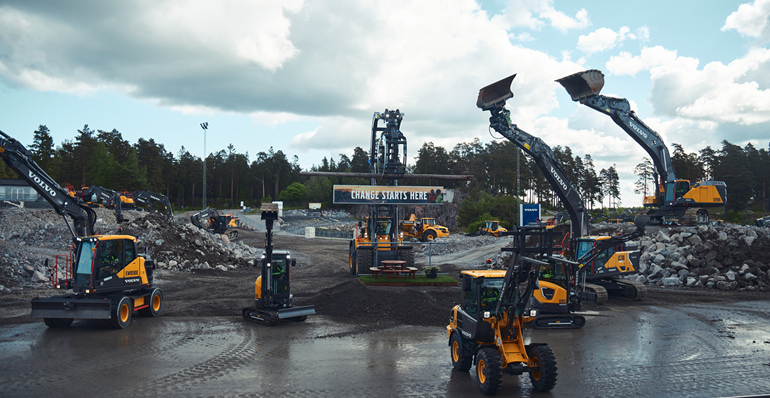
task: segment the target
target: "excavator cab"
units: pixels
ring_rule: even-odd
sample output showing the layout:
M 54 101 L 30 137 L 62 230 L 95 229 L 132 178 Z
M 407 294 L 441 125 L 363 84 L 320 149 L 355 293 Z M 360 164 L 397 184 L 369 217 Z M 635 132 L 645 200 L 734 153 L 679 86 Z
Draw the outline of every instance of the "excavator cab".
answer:
M 77 242 L 74 260 L 74 277 L 71 282 L 65 281 L 64 288 L 71 288 L 76 292 L 92 293 L 97 292 L 104 293 L 112 291 L 123 291 L 128 286 L 134 286 L 148 285 L 152 279 L 152 263 L 137 255 L 135 238 L 127 235 L 104 235 L 91 237 L 77 238 Z

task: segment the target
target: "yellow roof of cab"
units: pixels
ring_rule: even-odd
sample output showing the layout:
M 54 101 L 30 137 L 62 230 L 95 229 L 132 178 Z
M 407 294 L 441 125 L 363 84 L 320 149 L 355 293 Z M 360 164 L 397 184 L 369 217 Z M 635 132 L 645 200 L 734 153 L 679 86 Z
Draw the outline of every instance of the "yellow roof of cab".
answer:
M 482 277 L 499 278 L 505 278 L 506 270 L 464 270 L 460 273 L 470 276 L 474 278 Z

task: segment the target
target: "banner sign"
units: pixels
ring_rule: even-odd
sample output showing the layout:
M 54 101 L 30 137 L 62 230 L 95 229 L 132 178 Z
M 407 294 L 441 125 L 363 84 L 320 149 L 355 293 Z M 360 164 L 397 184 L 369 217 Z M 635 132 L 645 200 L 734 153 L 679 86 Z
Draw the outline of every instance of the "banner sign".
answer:
M 445 191 L 443 187 L 405 186 L 334 185 L 334 204 L 387 204 L 438 205 L 443 204 Z

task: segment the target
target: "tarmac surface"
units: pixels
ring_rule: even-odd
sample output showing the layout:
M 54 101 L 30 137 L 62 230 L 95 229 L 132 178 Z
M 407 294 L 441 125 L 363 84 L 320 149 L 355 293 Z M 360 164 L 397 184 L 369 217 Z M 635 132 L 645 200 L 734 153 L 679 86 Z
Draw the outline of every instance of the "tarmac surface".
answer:
M 473 373 L 452 370 L 445 329 L 438 327 L 403 326 L 376 331 L 351 333 L 353 327 L 322 316 L 311 316 L 303 323 L 284 321 L 273 327 L 255 324 L 233 316 L 209 318 L 175 317 L 135 318 L 127 329 L 111 330 L 105 321 L 76 321 L 71 329 L 47 329 L 40 321 L 27 318 L 5 318 L 0 326 L 0 395 L 18 397 L 45 396 L 265 396 L 288 397 L 365 396 L 372 397 L 413 396 L 463 397 L 480 396 Z M 550 394 L 533 393 L 527 374 L 520 376 L 504 375 L 502 389 L 497 396 L 537 397 L 640 396 L 715 397 L 770 394 L 770 328 L 767 300 L 650 306 L 639 302 L 616 306 L 604 312 L 586 311 L 587 327 L 575 330 L 525 330 L 528 341 L 549 343 L 557 358 L 559 380 Z

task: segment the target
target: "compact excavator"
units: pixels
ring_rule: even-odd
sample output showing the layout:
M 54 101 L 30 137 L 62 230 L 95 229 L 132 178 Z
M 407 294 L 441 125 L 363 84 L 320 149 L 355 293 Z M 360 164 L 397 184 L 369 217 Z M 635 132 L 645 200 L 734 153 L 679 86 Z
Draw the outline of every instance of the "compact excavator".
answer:
M 157 203 L 163 206 L 163 213 L 169 218 L 173 218 L 173 211 L 169 199 L 164 195 L 144 190 L 137 190 L 132 193 L 132 197 L 135 203 L 141 205 L 139 208 L 150 212 L 155 210 L 154 204 Z
M 571 289 L 566 289 L 558 284 L 550 284 L 548 288 L 559 293 L 553 294 L 536 294 L 537 304 L 545 308 L 555 308 L 552 304 L 567 304 L 571 311 L 578 310 L 583 299 L 603 304 L 609 295 L 635 300 L 642 300 L 646 294 L 646 288 L 642 283 L 616 277 L 637 272 L 639 257 L 639 250 L 624 250 L 623 243 L 610 247 L 606 247 L 600 243 L 605 237 L 589 235 L 590 220 L 588 212 L 578 190 L 561 168 L 551 149 L 543 140 L 524 131 L 511 121 L 510 112 L 505 106 L 507 100 L 513 97 L 510 87 L 516 73 L 481 89 L 477 101 L 477 108 L 491 112 L 490 127 L 517 146 L 533 159 L 565 207 L 570 217 L 570 237 L 566 246 L 562 251 L 563 256 L 572 263 L 565 263 L 571 276 L 570 283 L 574 285 L 583 281 L 582 286 L 575 286 Z M 587 256 L 581 258 L 576 250 L 579 244 L 595 246 L 601 250 L 592 251 L 592 255 L 601 258 L 597 262 Z M 580 327 L 583 323 L 574 323 L 558 322 L 559 327 Z M 643 228 L 646 223 L 644 219 L 640 219 L 639 225 Z M 569 293 L 578 294 L 577 300 L 572 299 Z M 541 285 L 549 284 L 549 281 L 541 281 Z
M 242 313 L 244 319 L 271 326 L 276 325 L 279 319 L 287 319 L 298 322 L 305 321 L 308 315 L 316 314 L 314 305 L 296 307 L 292 307 L 293 297 L 291 293 L 291 268 L 296 266 L 296 259 L 291 258 L 289 250 L 274 250 L 272 239 L 273 222 L 278 219 L 278 204 L 261 204 L 261 218 L 265 221 L 266 229 L 266 236 L 265 249 L 260 259 L 254 259 L 254 266 L 261 268 L 261 275 L 255 280 L 255 307 L 243 308 Z
M 15 139 L 0 131 L 0 156 L 12 169 L 44 198 L 64 220 L 72 235 L 73 242 L 70 254 L 60 270 L 57 262 L 52 274 L 52 283 L 56 289 L 72 292 L 58 296 L 43 298 L 36 297 L 31 302 L 31 318 L 42 318 L 47 326 L 52 328 L 69 327 L 75 319 L 106 319 L 115 328 L 125 328 L 130 322 L 135 311 L 148 316 L 158 316 L 163 306 L 163 295 L 161 289 L 153 286 L 153 275 L 154 263 L 144 255 L 137 252 L 136 237 L 125 235 L 97 235 L 94 231 L 96 212 L 86 205 L 75 200 L 42 169 L 34 162 L 31 152 Z
M 190 218 L 192 224 L 208 232 L 215 234 L 227 234 L 228 238 L 233 239 L 238 238 L 238 231 L 232 229 L 230 223 L 232 219 L 232 215 L 220 215 L 217 210 L 209 207 L 206 208 L 192 215 Z
M 607 115 L 646 151 L 652 160 L 656 170 L 655 177 L 656 195 L 644 197 L 644 207 L 652 208 L 647 212 L 651 225 L 709 225 L 709 215 L 708 208 L 725 207 L 727 199 L 727 188 L 725 182 L 710 180 L 691 184 L 690 180 L 677 179 L 669 152 L 660 135 L 642 121 L 630 107 L 629 101 L 624 98 L 609 97 L 599 94 L 604 85 L 604 74 L 596 69 L 580 72 L 557 80 L 567 91 L 573 100 Z

